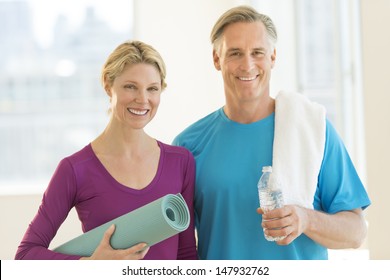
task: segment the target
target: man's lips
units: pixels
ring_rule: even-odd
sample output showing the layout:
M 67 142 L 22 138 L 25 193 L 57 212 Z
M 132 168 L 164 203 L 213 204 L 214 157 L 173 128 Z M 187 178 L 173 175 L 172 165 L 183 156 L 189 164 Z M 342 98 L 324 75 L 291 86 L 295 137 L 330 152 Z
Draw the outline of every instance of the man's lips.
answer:
M 254 80 L 259 76 L 257 75 L 253 76 L 245 77 L 238 76 L 237 78 L 242 81 L 252 81 Z

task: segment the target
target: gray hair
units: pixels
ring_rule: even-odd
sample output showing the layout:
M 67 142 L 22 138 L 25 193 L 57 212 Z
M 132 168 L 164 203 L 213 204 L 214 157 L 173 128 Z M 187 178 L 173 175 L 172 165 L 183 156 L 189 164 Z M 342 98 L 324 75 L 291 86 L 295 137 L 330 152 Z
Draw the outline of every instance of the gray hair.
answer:
M 266 29 L 266 31 L 272 45 L 275 45 L 277 41 L 277 33 L 276 28 L 271 18 L 266 15 L 259 13 L 253 8 L 249 6 L 239 6 L 228 10 L 223 14 L 222 14 L 215 24 L 212 30 L 210 37 L 214 50 L 216 50 L 225 28 L 229 25 L 234 23 L 241 22 L 245 22 L 250 23 L 259 21 L 263 23 Z

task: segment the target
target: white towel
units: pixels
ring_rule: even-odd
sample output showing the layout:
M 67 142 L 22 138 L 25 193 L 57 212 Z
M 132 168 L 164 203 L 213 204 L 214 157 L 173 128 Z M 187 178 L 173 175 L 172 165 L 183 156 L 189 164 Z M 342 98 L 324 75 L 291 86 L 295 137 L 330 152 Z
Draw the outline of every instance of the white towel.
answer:
M 325 108 L 321 105 L 311 101 L 306 97 L 301 94 L 281 91 L 275 98 L 275 125 L 273 151 L 273 174 L 280 180 L 285 204 L 293 204 L 312 209 L 320 170 L 324 153 L 326 126 L 326 115 Z

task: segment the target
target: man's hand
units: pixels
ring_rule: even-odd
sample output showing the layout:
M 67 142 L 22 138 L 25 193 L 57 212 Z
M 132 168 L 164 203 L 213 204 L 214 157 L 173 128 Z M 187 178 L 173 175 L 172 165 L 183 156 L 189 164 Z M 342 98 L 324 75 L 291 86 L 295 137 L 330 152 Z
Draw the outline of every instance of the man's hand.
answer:
M 266 234 L 273 237 L 280 236 L 286 236 L 286 238 L 276 242 L 280 245 L 288 245 L 303 233 L 316 242 L 329 249 L 335 249 L 358 248 L 363 242 L 367 233 L 367 226 L 362 213 L 362 209 L 357 209 L 341 211 L 333 214 L 326 213 L 319 211 L 305 208 L 295 205 L 286 205 L 284 207 L 272 210 L 265 213 L 260 207 L 256 211 L 263 216 L 262 226 Z
M 263 220 L 261 225 L 267 235 L 274 237 L 286 236 L 285 238 L 276 242 L 277 244 L 282 245 L 288 245 L 304 232 L 307 223 L 306 221 L 307 217 L 306 217 L 304 209 L 298 206 L 292 205 L 288 205 L 281 208 L 271 210 L 266 213 L 260 208 L 257 209 L 257 212 L 263 216 Z

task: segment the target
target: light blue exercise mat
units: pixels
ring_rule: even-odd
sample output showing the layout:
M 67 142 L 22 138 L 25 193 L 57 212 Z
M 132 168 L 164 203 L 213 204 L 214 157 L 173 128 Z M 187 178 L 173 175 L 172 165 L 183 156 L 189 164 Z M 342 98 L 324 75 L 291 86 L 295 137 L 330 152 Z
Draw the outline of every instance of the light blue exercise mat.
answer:
M 139 243 L 144 242 L 151 246 L 155 244 L 187 229 L 190 222 L 190 214 L 186 203 L 181 194 L 168 194 L 135 210 L 121 216 L 89 231 L 73 239 L 54 249 L 54 251 L 66 254 L 85 256 L 91 256 L 101 241 L 105 231 L 113 224 L 117 225 L 115 231 L 111 238 L 111 246 L 116 249 L 123 249 L 128 248 Z

